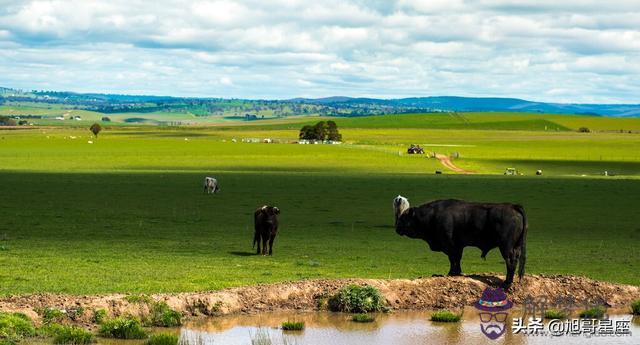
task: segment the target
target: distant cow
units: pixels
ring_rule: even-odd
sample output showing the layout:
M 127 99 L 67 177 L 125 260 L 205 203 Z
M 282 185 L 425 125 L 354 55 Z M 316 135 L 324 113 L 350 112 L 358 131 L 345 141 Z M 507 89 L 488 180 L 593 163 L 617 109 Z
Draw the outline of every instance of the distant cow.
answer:
M 445 253 L 449 257 L 450 265 L 449 275 L 462 275 L 460 263 L 464 247 L 473 246 L 481 249 L 483 260 L 491 249 L 498 247 L 506 263 L 507 273 L 503 286 L 506 290 L 511 286 L 517 262 L 519 263 L 518 272 L 520 280 L 524 274 L 526 257 L 526 249 L 527 219 L 523 206 L 505 203 L 501 204 L 489 203 L 472 203 L 459 200 L 437 200 L 415 207 L 411 207 L 400 216 L 396 223 L 396 231 L 399 235 L 422 239 L 427 242 L 431 250 Z
M 397 224 L 399 216 L 410 207 L 410 205 L 408 199 L 400 195 L 398 195 L 393 201 L 393 207 L 395 216 L 395 220 Z
M 254 248 L 257 242 L 257 254 L 267 255 L 267 244 L 269 245 L 268 255 L 272 255 L 273 243 L 277 233 L 279 223 L 278 218 L 280 211 L 277 207 L 269 206 L 265 205 L 257 209 L 254 213 L 254 225 L 255 231 L 253 244 Z M 262 243 L 262 251 L 261 248 L 261 241 Z
M 204 184 L 204 191 L 208 194 L 216 193 L 220 191 L 220 188 L 219 188 L 217 179 L 212 177 L 205 177 Z

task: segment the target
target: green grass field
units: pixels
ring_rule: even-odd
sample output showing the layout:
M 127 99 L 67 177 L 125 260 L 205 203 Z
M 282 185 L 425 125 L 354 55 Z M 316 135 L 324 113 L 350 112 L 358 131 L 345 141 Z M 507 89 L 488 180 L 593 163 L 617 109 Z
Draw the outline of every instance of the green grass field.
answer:
M 196 291 L 259 283 L 325 277 L 412 278 L 448 272 L 447 256 L 429 251 L 426 243 L 394 234 L 391 201 L 398 193 L 407 196 L 414 205 L 437 198 L 460 198 L 477 201 L 516 202 L 524 204 L 530 220 L 527 272 L 583 275 L 602 280 L 640 285 L 640 216 L 637 211 L 640 188 L 640 135 L 624 133 L 577 133 L 573 131 L 516 130 L 482 129 L 436 129 L 413 126 L 411 115 L 409 124 L 369 126 L 364 118 L 343 127 L 344 145 L 249 144 L 230 141 L 247 137 L 296 140 L 299 124 L 236 126 L 196 128 L 107 128 L 96 140 L 81 128 L 38 128 L 26 130 L 0 130 L 0 266 L 0 295 L 37 292 L 88 293 Z M 280 231 L 275 243 L 273 257 L 254 256 L 252 248 L 252 211 L 263 204 L 275 204 L 282 210 Z M 457 175 L 447 171 L 437 160 L 401 154 L 413 141 L 432 151 L 461 153 L 455 164 L 481 174 Z M 483 261 L 477 248 L 466 248 L 462 264 L 463 273 L 504 272 L 503 260 L 496 249 Z M 214 196 L 201 193 L 203 176 L 215 175 L 221 183 L 221 193 Z M 501 176 L 506 166 L 513 166 L 525 172 L 525 176 Z M 602 170 L 616 171 L 618 176 L 602 177 Z M 543 168 L 544 176 L 533 176 L 533 170 Z M 434 170 L 443 170 L 445 175 L 433 175 Z M 573 117 L 563 125 L 571 129 Z

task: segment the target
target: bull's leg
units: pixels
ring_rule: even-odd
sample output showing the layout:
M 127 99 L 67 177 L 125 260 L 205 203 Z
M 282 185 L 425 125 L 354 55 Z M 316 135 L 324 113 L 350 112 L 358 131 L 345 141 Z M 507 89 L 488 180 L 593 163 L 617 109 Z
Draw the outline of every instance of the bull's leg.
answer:
M 448 274 L 450 276 L 460 276 L 462 273 L 460 262 L 462 257 L 462 250 L 455 250 L 448 254 L 448 256 L 450 263 L 450 270 Z
M 271 235 L 269 241 L 269 255 L 272 255 L 272 250 L 273 244 L 275 237 L 275 235 Z
M 256 234 L 254 236 L 254 240 L 257 244 L 257 249 L 256 253 L 257 255 L 261 254 L 261 239 L 259 234 L 256 230 Z
M 503 252 L 503 257 L 505 261 L 507 271 L 505 280 L 502 285 L 504 290 L 508 290 L 512 284 L 514 275 L 518 260 L 518 255 L 512 250 Z
M 262 255 L 266 256 L 267 254 L 268 236 L 267 237 L 265 233 L 262 237 L 263 248 L 262 249 Z

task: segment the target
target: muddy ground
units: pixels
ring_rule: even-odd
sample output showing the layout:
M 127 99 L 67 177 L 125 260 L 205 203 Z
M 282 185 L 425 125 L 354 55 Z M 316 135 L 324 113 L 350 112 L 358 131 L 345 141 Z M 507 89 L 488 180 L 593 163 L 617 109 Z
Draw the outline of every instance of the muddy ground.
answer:
M 394 310 L 423 310 L 469 306 L 475 303 L 487 286 L 498 287 L 503 277 L 488 275 L 470 275 L 459 277 L 436 277 L 413 279 L 334 279 L 308 280 L 232 288 L 219 291 L 149 295 L 153 300 L 165 302 L 188 318 L 236 313 L 256 313 L 268 311 L 310 311 L 327 308 L 324 301 L 341 287 L 350 284 L 368 284 L 379 289 L 386 299 L 388 307 Z M 577 301 L 591 301 L 604 300 L 610 308 L 628 308 L 631 302 L 640 298 L 640 287 L 602 282 L 582 277 L 554 275 L 527 275 L 521 283 L 516 282 L 507 295 L 517 305 L 521 305 L 527 297 L 552 299 L 570 296 Z M 42 321 L 40 316 L 36 311 L 46 307 L 66 310 L 67 322 L 92 327 L 93 310 L 105 309 L 111 317 L 129 314 L 143 317 L 149 313 L 148 303 L 128 302 L 125 294 L 116 294 L 95 296 L 76 296 L 52 294 L 33 294 L 0 298 L 0 311 L 20 311 L 30 316 L 38 323 Z

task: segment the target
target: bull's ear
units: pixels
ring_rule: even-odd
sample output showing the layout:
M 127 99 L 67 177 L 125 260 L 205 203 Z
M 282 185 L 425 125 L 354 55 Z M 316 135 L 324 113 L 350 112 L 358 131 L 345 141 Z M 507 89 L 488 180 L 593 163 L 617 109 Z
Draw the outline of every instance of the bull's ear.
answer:
M 280 214 L 280 211 L 278 207 L 274 207 L 273 210 L 274 214 Z

